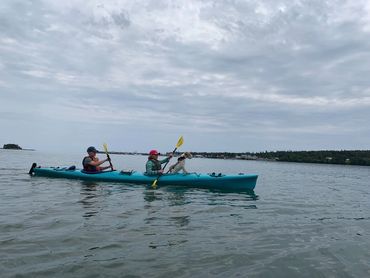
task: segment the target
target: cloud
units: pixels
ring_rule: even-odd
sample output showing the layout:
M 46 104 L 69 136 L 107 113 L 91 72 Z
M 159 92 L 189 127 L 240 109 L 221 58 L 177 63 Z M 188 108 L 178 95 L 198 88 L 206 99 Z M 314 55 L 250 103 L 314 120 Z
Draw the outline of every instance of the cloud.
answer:
M 0 5 L 0 107 L 3 116 L 15 125 L 21 122 L 25 124 L 36 119 L 41 122 L 37 130 L 43 131 L 43 124 L 49 131 L 49 142 L 53 142 L 53 130 L 63 128 L 85 126 L 91 121 L 96 129 L 108 129 L 113 135 L 110 139 L 118 143 L 126 131 L 132 132 L 130 139 L 148 133 L 161 137 L 167 133 L 175 134 L 185 132 L 189 137 L 198 138 L 191 146 L 200 150 L 207 148 L 237 150 L 251 146 L 251 150 L 262 150 L 279 147 L 285 149 L 299 147 L 308 149 L 331 146 L 342 148 L 368 148 L 368 143 L 363 138 L 370 135 L 365 123 L 369 117 L 370 95 L 368 78 L 370 55 L 370 43 L 368 37 L 370 30 L 370 7 L 367 1 L 286 1 L 210 1 L 171 1 L 167 0 L 127 1 L 51 1 L 47 0 L 25 1 L 5 0 Z M 8 139 L 25 136 L 22 130 L 10 130 Z M 90 136 L 95 136 L 96 132 L 80 128 Z M 136 149 L 147 148 L 136 144 L 134 139 L 131 145 Z M 219 140 L 208 141 L 216 135 Z M 333 133 L 338 141 L 333 143 Z M 163 145 L 170 143 L 165 138 Z

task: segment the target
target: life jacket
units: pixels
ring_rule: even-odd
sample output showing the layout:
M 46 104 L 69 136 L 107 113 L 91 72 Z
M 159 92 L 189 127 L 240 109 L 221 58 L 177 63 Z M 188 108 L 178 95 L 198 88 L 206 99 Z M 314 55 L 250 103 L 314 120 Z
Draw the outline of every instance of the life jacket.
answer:
M 95 166 L 85 163 L 85 160 L 88 158 L 92 159 L 88 156 L 86 156 L 85 158 L 84 156 L 82 163 L 84 171 L 89 172 L 97 172 L 98 170 L 99 169 Z
M 161 170 L 161 165 L 160 161 L 159 161 L 155 159 L 149 159 L 152 163 L 152 169 L 150 170 L 155 171 Z

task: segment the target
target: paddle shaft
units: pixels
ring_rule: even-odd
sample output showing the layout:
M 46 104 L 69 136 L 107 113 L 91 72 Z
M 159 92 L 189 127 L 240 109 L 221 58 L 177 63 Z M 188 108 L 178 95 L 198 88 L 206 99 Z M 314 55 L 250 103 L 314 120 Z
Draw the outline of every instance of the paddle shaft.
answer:
M 108 161 L 110 165 L 111 171 L 113 171 L 113 166 L 111 162 L 110 156 L 109 156 L 107 144 L 103 144 L 104 150 L 106 154 Z
M 159 179 L 162 174 L 159 174 L 155 180 L 154 181 L 152 185 L 153 188 L 155 188 L 157 183 Z M 164 166 L 162 170 L 164 170 L 169 162 L 169 159 Z M 175 151 L 176 153 L 177 148 L 177 147 L 173 150 L 172 155 L 174 155 Z
M 165 165 L 164 164 L 163 171 L 165 169 L 170 160 L 168 160 Z M 176 153 L 177 148 L 177 147 L 173 150 L 172 155 L 174 155 L 175 151 Z M 158 176 L 157 180 L 159 178 Z
M 110 156 L 109 155 L 107 151 L 106 153 L 108 160 L 108 161 L 110 165 L 111 170 L 113 171 L 113 166 L 111 162 Z
M 162 173 L 161 172 L 153 182 L 152 184 L 152 188 L 156 188 L 157 187 L 157 183 L 158 181 L 165 168 L 169 162 L 170 159 L 169 158 L 162 170 Z M 181 136 L 178 141 L 174 150 L 173 149 L 172 156 L 173 156 L 177 149 L 178 148 L 183 144 L 183 136 Z

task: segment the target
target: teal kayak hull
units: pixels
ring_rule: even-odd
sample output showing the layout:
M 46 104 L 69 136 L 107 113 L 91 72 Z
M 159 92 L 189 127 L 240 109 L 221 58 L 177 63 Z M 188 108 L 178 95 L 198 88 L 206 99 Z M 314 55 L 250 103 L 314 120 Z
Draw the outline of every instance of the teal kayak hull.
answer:
M 184 174 L 179 173 L 175 174 L 167 174 L 160 176 L 157 186 L 176 185 L 190 187 L 215 189 L 228 190 L 253 190 L 256 185 L 258 175 L 254 174 L 240 174 L 236 175 L 214 174 L 202 174 L 194 173 Z M 118 182 L 127 183 L 151 185 L 158 176 L 148 176 L 143 173 L 134 171 L 127 172 L 111 171 L 95 173 L 87 173 L 77 169 L 70 170 L 66 168 L 56 168 L 52 167 L 48 168 L 42 168 L 38 167 L 33 169 L 33 175 L 38 176 L 57 178 L 76 179 L 90 181 Z

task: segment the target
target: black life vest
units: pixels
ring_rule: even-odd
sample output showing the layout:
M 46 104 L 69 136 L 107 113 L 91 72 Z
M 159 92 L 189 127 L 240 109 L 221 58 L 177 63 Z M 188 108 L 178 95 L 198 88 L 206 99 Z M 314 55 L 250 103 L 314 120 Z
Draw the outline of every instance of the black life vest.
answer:
M 84 156 L 82 163 L 84 171 L 89 172 L 96 172 L 98 171 L 96 166 L 91 165 L 87 163 L 85 163 L 85 160 L 88 158 L 92 159 L 88 156 L 86 156 L 85 158 Z

